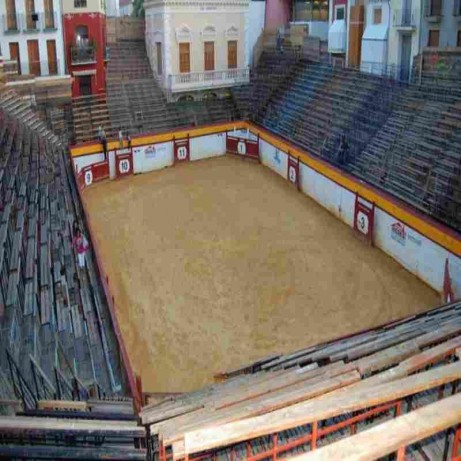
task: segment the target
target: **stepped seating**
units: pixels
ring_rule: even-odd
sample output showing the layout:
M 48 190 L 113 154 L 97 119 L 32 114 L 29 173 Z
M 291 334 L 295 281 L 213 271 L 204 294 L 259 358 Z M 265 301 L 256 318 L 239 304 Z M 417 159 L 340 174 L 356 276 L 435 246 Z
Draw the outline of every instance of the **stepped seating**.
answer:
M 222 459 L 253 456 L 272 457 L 274 439 L 278 448 L 277 455 L 290 456 L 310 451 L 314 447 L 327 446 L 354 433 L 387 423 L 398 413 L 424 408 L 458 391 L 457 381 L 461 378 L 461 364 L 458 360 L 457 351 L 461 346 L 461 302 L 440 307 L 431 311 L 348 337 L 304 349 L 291 354 L 272 356 L 236 370 L 217 376 L 220 382 L 195 392 L 172 397 L 162 402 L 149 405 L 143 408 L 140 414 L 142 423 L 149 428 L 154 448 L 158 447 L 159 459 L 204 458 L 216 456 Z M 445 436 L 438 435 L 406 449 L 418 458 L 419 453 L 432 459 L 445 449 Z M 433 418 L 433 434 L 439 433 L 454 424 L 439 428 L 437 418 Z
M 72 104 L 73 119 L 75 139 L 77 143 L 85 141 L 97 139 L 99 127 L 104 128 L 107 137 L 119 135 L 111 127 L 105 94 L 99 95 L 84 96 L 73 99 Z
M 450 93 L 441 88 L 408 85 L 349 69 L 336 69 L 318 62 L 299 59 L 284 72 L 277 66 L 277 54 L 264 53 L 260 63 L 260 70 L 252 74 L 250 86 L 252 97 L 249 101 L 250 112 L 254 121 L 311 153 L 319 156 L 370 183 L 387 191 L 454 228 L 461 227 L 459 168 L 460 161 L 459 136 L 461 106 L 456 92 Z M 347 140 L 347 156 L 342 155 L 340 146 L 342 135 Z
M 0 314 L 0 365 L 12 376 L 15 395 L 22 400 L 26 409 L 34 409 L 40 399 L 85 399 L 92 395 L 115 395 L 124 393 L 123 371 L 107 305 L 98 280 L 97 270 L 90 254 L 84 270 L 77 268 L 75 251 L 72 245 L 72 225 L 76 222 L 84 229 L 83 216 L 70 164 L 59 140 L 33 112 L 27 104 L 11 92 L 0 94 L 0 141 L 2 147 L 0 157 Z
M 2 437 L 0 444 L 0 457 L 28 459 L 115 459 L 119 460 L 132 459 L 146 460 L 147 452 L 145 445 L 145 430 L 138 426 L 133 416 L 131 406 L 131 419 L 126 416 L 130 415 L 119 411 L 126 402 L 92 400 L 87 402 L 61 401 L 41 401 L 39 410 L 28 412 L 27 416 L 22 412 L 14 416 L 0 417 L 0 430 Z

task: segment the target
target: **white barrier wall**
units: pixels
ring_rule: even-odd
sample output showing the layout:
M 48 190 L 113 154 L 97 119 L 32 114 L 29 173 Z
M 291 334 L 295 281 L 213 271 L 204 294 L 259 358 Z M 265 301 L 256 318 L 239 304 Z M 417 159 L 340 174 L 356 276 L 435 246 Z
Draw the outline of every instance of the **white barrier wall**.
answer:
M 461 258 L 441 246 L 397 219 L 382 209 L 375 207 L 373 241 L 375 246 L 383 250 L 408 270 L 420 278 L 441 294 L 444 290 L 445 272 L 447 261 L 454 297 L 461 297 Z M 350 227 L 354 227 L 356 194 L 328 178 L 320 172 L 300 162 L 299 175 L 299 190 L 327 209 Z M 174 165 L 174 140 L 167 142 L 133 147 L 133 173 L 144 173 Z M 247 130 L 232 130 L 227 133 L 231 136 L 254 140 L 259 139 L 259 156 L 261 163 L 287 180 L 288 153 L 276 147 Z M 189 138 L 189 151 L 191 161 L 224 155 L 226 151 L 226 132 Z M 85 166 L 102 161 L 104 157 L 102 152 L 73 158 L 78 171 Z M 110 178 L 115 177 L 115 156 L 113 150 L 109 154 L 109 162 Z
M 455 298 L 461 298 L 461 259 L 441 246 L 416 231 L 381 209 L 375 208 L 374 232 L 373 237 L 374 245 L 390 255 L 409 271 L 417 276 L 438 292 L 442 293 L 444 288 L 445 272 L 445 267 L 447 260 L 450 274 L 452 288 Z M 331 180 L 317 171 L 301 163 L 300 168 L 300 190 L 305 194 L 320 204 L 348 225 L 354 228 L 354 217 L 356 194 Z M 287 170 L 288 154 L 264 140 L 260 140 L 260 155 L 262 163 L 278 174 L 287 179 Z

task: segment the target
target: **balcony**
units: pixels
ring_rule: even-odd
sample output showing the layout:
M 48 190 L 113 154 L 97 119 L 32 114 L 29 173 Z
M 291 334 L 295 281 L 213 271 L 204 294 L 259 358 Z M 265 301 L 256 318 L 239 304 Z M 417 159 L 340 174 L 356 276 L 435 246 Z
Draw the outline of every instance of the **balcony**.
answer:
M 56 31 L 58 26 L 58 17 L 56 12 L 52 11 L 47 11 L 39 13 L 35 12 L 7 14 L 2 16 L 2 28 L 3 32 L 8 34 L 24 32 L 25 33 L 44 31 Z
M 171 93 L 190 90 L 197 90 L 227 87 L 249 83 L 249 68 L 243 68 L 241 69 L 234 69 L 210 71 L 184 73 L 178 74 L 173 74 L 168 76 L 168 86 Z
M 73 65 L 77 65 L 92 64 L 96 62 L 95 51 L 95 47 L 92 45 L 84 45 L 80 46 L 71 46 L 71 60 Z
M 443 14 L 443 7 L 442 0 L 426 0 L 425 12 L 425 16 L 427 21 L 433 23 L 437 23 L 441 21 Z
M 418 24 L 419 16 L 419 11 L 410 9 L 402 9 L 400 10 L 394 10 L 393 17 L 393 26 L 398 30 L 404 32 L 416 30 Z
M 2 15 L 2 23 L 3 31 L 6 33 L 19 33 L 20 31 L 20 16 L 16 13 L 8 13 L 4 15 Z

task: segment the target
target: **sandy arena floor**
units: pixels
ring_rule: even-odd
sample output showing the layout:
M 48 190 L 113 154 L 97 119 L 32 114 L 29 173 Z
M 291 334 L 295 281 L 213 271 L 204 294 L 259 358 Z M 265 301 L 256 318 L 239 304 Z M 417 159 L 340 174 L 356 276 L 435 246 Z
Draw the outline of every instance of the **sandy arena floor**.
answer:
M 367 247 L 354 236 L 352 230 L 268 169 L 250 161 L 226 157 L 197 162 L 95 186 L 85 192 L 84 199 L 88 205 L 97 241 L 115 298 L 120 325 L 135 371 L 142 376 L 144 391 L 190 391 L 210 381 L 214 373 L 234 368 L 275 352 L 288 352 L 424 310 L 440 301 L 437 294 L 379 250 Z

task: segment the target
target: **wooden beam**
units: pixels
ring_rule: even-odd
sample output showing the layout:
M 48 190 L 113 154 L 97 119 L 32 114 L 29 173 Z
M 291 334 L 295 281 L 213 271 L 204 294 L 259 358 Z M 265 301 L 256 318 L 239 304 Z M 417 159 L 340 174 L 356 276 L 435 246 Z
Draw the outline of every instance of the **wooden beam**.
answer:
M 45 409 L 50 410 L 73 410 L 86 411 L 88 408 L 87 402 L 81 401 L 52 400 L 38 400 L 37 408 L 41 410 Z
M 108 435 L 134 437 L 145 437 L 145 429 L 129 422 L 105 421 L 94 421 L 48 418 L 14 417 L 8 417 L 0 417 L 0 433 L 17 434 L 43 434 L 52 432 L 79 435 L 83 436 L 88 435 Z
M 461 361 L 452 364 L 437 368 L 388 383 L 384 383 L 362 389 L 352 389 L 348 392 L 338 392 L 292 406 L 263 415 L 223 425 L 187 432 L 184 437 L 186 454 L 190 454 L 259 437 L 317 421 L 323 420 L 349 412 L 379 405 L 427 390 L 461 379 Z
M 461 421 L 461 394 L 457 394 L 431 404 L 387 422 L 381 424 L 352 436 L 305 454 L 289 458 L 290 461 L 319 461 L 323 460 L 336 461 L 367 461 L 380 458 L 395 452 L 401 447 L 407 446 L 452 427 Z
M 243 402 L 240 404 L 221 411 L 210 411 L 203 414 L 201 418 L 191 418 L 179 424 L 176 420 L 172 420 L 170 424 L 164 428 L 160 428 L 159 433 L 162 436 L 164 444 L 170 444 L 183 437 L 185 432 L 200 427 L 211 427 L 233 421 L 236 421 L 268 413 L 327 393 L 351 384 L 360 380 L 360 374 L 355 370 L 344 374 L 330 378 L 325 379 L 321 377 L 315 378 L 305 383 L 300 383 L 292 389 L 283 390 L 276 393 L 261 397 L 249 402 Z
M 30 446 L 0 445 L 0 458 L 13 459 L 20 458 L 31 459 L 49 459 L 54 460 L 58 459 L 65 460 L 76 460 L 80 459 L 85 460 L 146 460 L 147 453 L 145 449 L 140 449 L 121 447 L 99 447 L 95 448 L 81 447 L 55 446 L 47 446 L 41 445 Z

